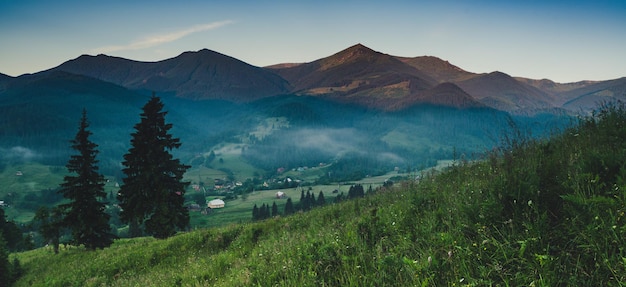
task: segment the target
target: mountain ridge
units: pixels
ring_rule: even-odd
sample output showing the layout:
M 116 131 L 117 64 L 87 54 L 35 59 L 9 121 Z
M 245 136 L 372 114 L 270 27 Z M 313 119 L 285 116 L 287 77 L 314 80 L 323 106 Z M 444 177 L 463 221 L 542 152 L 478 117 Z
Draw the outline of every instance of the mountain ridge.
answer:
M 278 95 L 291 94 L 321 97 L 334 101 L 357 104 L 384 111 L 400 110 L 416 104 L 427 103 L 454 107 L 483 105 L 513 113 L 524 113 L 529 110 L 546 110 L 563 109 L 573 112 L 591 109 L 591 98 L 612 101 L 625 97 L 618 81 L 583 81 L 572 83 L 557 83 L 548 79 L 537 80 L 511 76 L 501 72 L 479 74 L 467 71 L 444 60 L 433 56 L 402 57 L 385 54 L 360 44 L 356 44 L 327 57 L 304 63 L 288 63 L 257 67 L 223 54 L 206 49 L 193 52 L 185 52 L 175 57 L 155 62 L 143 62 L 105 55 L 83 55 L 49 70 L 60 70 L 83 75 L 114 83 L 133 90 L 147 90 L 162 93 L 172 93 L 179 97 L 195 100 L 218 99 L 241 103 Z M 603 88 L 607 92 L 601 97 L 589 97 L 584 101 L 574 101 L 590 92 L 585 88 L 596 85 L 609 85 Z M 454 83 L 463 93 L 450 87 L 434 89 L 441 83 Z M 11 78 L 0 76 L 0 89 L 5 89 Z M 444 92 L 445 96 L 435 96 L 436 92 Z
M 64 63 L 51 70 L 60 70 L 89 76 L 133 89 L 152 90 L 158 92 L 175 92 L 177 96 L 199 100 L 206 99 L 228 99 L 236 102 L 247 101 L 278 94 L 285 93 L 289 90 L 288 83 L 271 73 L 267 72 L 261 68 L 253 66 L 231 57 L 206 49 L 195 52 L 185 52 L 176 57 L 156 62 L 142 62 L 104 55 L 92 56 L 84 55 Z

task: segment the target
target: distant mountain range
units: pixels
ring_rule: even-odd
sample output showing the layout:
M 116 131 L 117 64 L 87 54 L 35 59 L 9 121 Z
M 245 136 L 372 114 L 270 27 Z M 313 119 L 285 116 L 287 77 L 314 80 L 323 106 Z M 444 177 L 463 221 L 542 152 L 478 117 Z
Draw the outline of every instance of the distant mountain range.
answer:
M 483 152 L 496 146 L 512 120 L 520 131 L 539 136 L 570 122 L 569 112 L 590 109 L 600 100 L 617 100 L 626 98 L 626 78 L 608 81 L 561 84 L 546 80 L 515 78 L 500 72 L 478 74 L 466 71 L 443 60 L 429 56 L 410 58 L 393 56 L 378 52 L 359 44 L 322 59 L 306 63 L 289 63 L 260 68 L 210 50 L 183 53 L 177 57 L 157 62 L 141 62 L 103 55 L 91 56 L 84 55 L 46 71 L 14 77 L 0 74 L 0 164 L 19 163 L 27 157 L 52 165 L 64 165 L 70 152 L 68 142 L 74 135 L 83 109 L 87 110 L 93 133 L 101 154 L 101 168 L 109 174 L 119 174 L 121 156 L 128 150 L 129 136 L 149 95 L 154 92 L 163 99 L 174 133 L 184 144 L 179 153 L 184 161 L 195 166 L 212 166 L 207 156 L 216 150 L 233 149 L 229 155 L 265 171 L 282 167 L 315 166 L 321 162 L 336 163 L 334 174 L 364 173 L 363 176 L 399 166 L 434 166 L 438 160 Z M 12 153 L 15 147 L 29 153 Z M 363 163 L 356 168 L 354 161 Z
M 333 55 L 307 63 L 294 63 L 279 64 L 267 67 L 256 67 L 226 55 L 205 49 L 195 52 L 185 52 L 176 57 L 156 62 L 142 62 L 103 55 L 92 56 L 84 55 L 42 73 L 61 71 L 90 77 L 115 84 L 133 90 L 143 90 L 174 94 L 178 97 L 195 100 L 219 99 L 240 103 L 273 96 L 291 94 L 313 96 L 338 102 L 355 104 L 384 111 L 402 110 L 419 104 L 432 104 L 460 108 L 487 107 L 518 114 L 529 114 L 546 111 L 583 111 L 591 109 L 603 101 L 626 100 L 626 78 L 603 81 L 585 81 L 561 84 L 545 79 L 540 80 L 512 77 L 502 72 L 480 74 L 469 72 L 436 57 L 424 56 L 411 58 L 388 55 L 357 44 Z M 0 74 L 0 90 L 6 90 L 14 78 Z

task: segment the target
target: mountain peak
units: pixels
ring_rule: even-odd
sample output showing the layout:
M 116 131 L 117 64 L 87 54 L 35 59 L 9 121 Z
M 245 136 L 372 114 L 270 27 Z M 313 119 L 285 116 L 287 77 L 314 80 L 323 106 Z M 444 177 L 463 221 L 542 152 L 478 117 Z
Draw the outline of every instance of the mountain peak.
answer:
M 357 44 L 352 46 L 326 58 L 322 59 L 317 62 L 320 64 L 319 70 L 324 71 L 332 69 L 336 67 L 343 66 L 351 64 L 360 63 L 363 65 L 367 63 L 381 63 L 390 61 L 392 57 L 388 55 L 375 51 L 361 44 Z
M 375 52 L 375 51 L 368 47 L 360 43 L 357 44 L 352 46 L 344 50 L 345 51 L 356 51 L 367 52 L 372 53 L 370 52 Z
M 359 43 L 343 50 L 335 54 L 334 56 L 349 57 L 347 58 L 357 57 L 365 55 L 383 55 L 383 54 L 375 51 Z

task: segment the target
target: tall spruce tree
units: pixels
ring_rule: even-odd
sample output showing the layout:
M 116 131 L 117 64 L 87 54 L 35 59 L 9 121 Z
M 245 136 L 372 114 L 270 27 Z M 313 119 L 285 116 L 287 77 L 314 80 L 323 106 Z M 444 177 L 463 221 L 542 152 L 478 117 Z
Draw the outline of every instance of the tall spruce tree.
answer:
M 129 224 L 129 236 L 134 237 L 142 235 L 140 227 L 145 224 L 145 232 L 157 238 L 166 238 L 175 234 L 177 230 L 186 228 L 189 224 L 189 212 L 184 206 L 185 187 L 190 183 L 182 181 L 185 171 L 190 167 L 180 163 L 180 159 L 174 159 L 170 151 L 181 146 L 180 140 L 169 133 L 172 125 L 165 122 L 166 111 L 162 111 L 164 105 L 159 98 L 153 95 L 143 108 L 140 121 L 134 126 L 135 132 L 131 134 L 131 147 L 123 160 L 125 178 L 118 194 L 118 200 L 121 208 L 120 219 L 124 222 Z
M 319 206 L 321 206 L 325 205 L 326 202 L 325 199 L 323 192 L 324 191 L 320 191 L 318 196 L 316 204 Z
M 92 134 L 88 129 L 89 125 L 86 110 L 83 110 L 78 131 L 75 138 L 71 141 L 71 147 L 78 153 L 71 156 L 66 166 L 69 173 L 64 179 L 59 192 L 70 201 L 59 206 L 63 212 L 63 225 L 70 229 L 74 244 L 83 245 L 90 250 L 107 247 L 111 245 L 115 237 L 111 232 L 109 221 L 110 216 L 105 211 L 105 203 L 101 201 L 107 197 L 104 191 L 104 176 L 98 172 L 96 155 L 98 154 L 97 147 L 89 138 Z
M 260 219 L 258 206 L 255 204 L 254 204 L 252 212 L 253 215 L 252 216 L 253 220 L 255 221 Z

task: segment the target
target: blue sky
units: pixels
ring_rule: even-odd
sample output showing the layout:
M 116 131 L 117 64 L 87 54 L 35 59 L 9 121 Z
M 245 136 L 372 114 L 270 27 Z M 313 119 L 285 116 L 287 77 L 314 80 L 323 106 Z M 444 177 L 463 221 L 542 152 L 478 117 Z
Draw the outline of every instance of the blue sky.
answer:
M 560 82 L 613 79 L 626 76 L 626 1 L 534 1 L 460 1 L 255 1 L 148 1 L 0 0 L 0 72 L 13 76 L 46 70 L 83 54 L 104 54 L 143 61 L 156 61 L 177 56 L 184 51 L 195 51 L 205 48 L 228 55 L 257 66 L 289 62 L 309 62 L 332 54 L 358 43 L 387 54 L 410 57 L 426 55 L 436 56 L 469 71 L 479 73 L 501 71 L 511 75 L 538 79 L 547 78 Z

